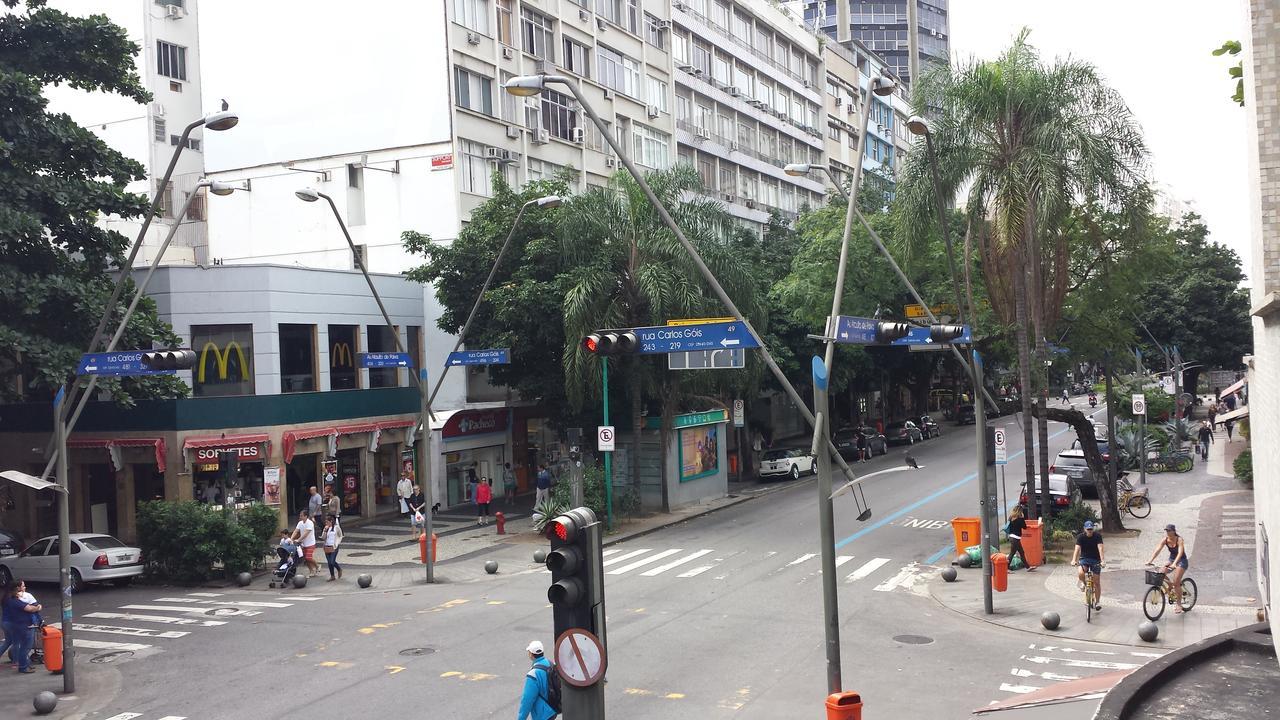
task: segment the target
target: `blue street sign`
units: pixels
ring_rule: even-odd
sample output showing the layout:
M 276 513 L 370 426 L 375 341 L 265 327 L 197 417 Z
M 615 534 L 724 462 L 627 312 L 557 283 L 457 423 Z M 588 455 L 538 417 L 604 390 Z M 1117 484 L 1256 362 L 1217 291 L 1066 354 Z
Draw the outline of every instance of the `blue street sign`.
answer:
M 83 375 L 116 376 L 132 376 L 176 374 L 175 370 L 151 370 L 142 365 L 143 351 L 126 351 L 122 352 L 98 353 L 83 354 L 76 374 Z
M 412 356 L 408 353 L 384 352 L 371 352 L 367 353 L 357 353 L 358 368 L 386 368 L 413 367 Z
M 877 321 L 873 319 L 842 315 L 837 317 L 835 334 L 836 342 L 851 344 L 874 344 L 876 340 Z
M 914 327 L 909 331 L 908 335 L 890 343 L 895 346 L 927 345 L 932 344 L 971 344 L 972 342 L 970 326 L 965 325 L 963 334 L 945 343 L 934 343 L 930 338 L 930 327 Z
M 689 325 L 663 326 L 635 328 L 640 354 L 660 354 L 676 352 L 737 348 L 755 348 L 760 346 L 757 341 L 741 322 L 717 322 Z
M 451 366 L 468 365 L 510 364 L 510 352 L 508 348 L 495 349 L 473 350 L 453 352 L 448 356 L 447 365 Z

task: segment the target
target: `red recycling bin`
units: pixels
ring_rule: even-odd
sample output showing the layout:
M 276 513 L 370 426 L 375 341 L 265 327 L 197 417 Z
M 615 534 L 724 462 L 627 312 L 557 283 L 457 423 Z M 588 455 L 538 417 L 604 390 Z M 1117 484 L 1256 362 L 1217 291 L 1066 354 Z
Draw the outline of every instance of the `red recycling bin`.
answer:
M 44 664 L 51 673 L 60 673 L 63 668 L 63 634 L 59 628 L 51 626 L 40 627 L 41 634 L 42 648 L 44 655 Z
M 1021 539 L 1027 562 L 1032 568 L 1044 564 L 1043 541 L 1043 522 L 1039 520 L 1028 520 Z
M 840 692 L 830 694 L 826 700 L 827 720 L 861 720 L 862 705 L 860 695 L 855 692 Z
M 1003 553 L 995 553 L 991 555 L 992 573 L 992 588 L 997 592 L 1003 592 L 1007 591 L 1008 579 L 1008 556 Z

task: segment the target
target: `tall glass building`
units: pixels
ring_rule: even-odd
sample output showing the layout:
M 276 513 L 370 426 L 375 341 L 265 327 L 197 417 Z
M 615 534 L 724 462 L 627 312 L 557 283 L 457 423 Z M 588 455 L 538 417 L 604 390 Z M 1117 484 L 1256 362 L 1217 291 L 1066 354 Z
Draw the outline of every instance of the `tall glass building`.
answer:
M 805 0 L 804 5 L 805 23 L 842 43 L 850 39 L 857 40 L 882 57 L 895 74 L 910 83 L 909 44 L 908 0 Z M 949 59 L 948 0 L 915 0 L 917 8 L 917 43 L 921 68 L 928 63 L 947 63 Z

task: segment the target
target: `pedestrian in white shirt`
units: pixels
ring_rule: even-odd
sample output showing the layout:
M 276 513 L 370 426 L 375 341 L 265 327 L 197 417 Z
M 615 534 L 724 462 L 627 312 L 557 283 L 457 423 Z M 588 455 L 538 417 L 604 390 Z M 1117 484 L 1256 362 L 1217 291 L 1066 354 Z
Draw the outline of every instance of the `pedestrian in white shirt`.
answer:
M 397 485 L 397 495 L 399 496 L 401 516 L 408 515 L 412 509 L 409 501 L 412 495 L 413 489 L 413 485 L 407 476 L 402 476 Z
M 308 511 L 304 510 L 299 513 L 299 519 L 292 538 L 302 547 L 305 562 L 310 572 L 309 577 L 314 577 L 318 575 L 318 566 L 314 558 L 315 547 L 317 542 L 316 537 L 315 527 Z

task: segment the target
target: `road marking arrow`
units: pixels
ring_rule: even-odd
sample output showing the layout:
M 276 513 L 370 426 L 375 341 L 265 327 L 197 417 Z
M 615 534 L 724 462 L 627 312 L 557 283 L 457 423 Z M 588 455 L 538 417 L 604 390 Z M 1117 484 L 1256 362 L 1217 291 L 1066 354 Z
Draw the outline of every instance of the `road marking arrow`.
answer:
M 1079 679 L 1079 676 L 1065 675 L 1048 672 L 1038 673 L 1030 670 L 1018 668 L 1011 669 L 1011 674 L 1018 677 L 1036 677 L 1048 680 L 1057 681 L 1067 681 Z
M 1134 669 L 1140 667 L 1140 664 L 1088 660 L 1065 658 L 1055 658 L 1039 656 L 1024 656 L 1020 659 L 1041 664 L 1047 664 L 1053 662 L 1058 662 L 1069 667 L 1118 670 L 1125 669 Z

